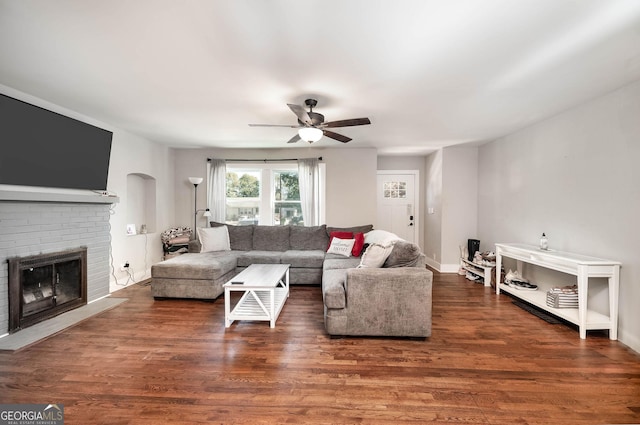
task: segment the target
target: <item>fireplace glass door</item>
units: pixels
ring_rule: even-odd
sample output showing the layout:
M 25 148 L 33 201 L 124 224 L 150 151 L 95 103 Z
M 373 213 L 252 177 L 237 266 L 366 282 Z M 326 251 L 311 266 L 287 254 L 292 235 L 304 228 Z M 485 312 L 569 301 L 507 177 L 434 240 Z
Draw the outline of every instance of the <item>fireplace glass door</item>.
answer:
M 9 258 L 9 331 L 13 332 L 64 312 L 86 304 L 87 274 L 86 248 L 82 247 L 75 250 L 25 257 Z
M 52 308 L 78 298 L 81 296 L 80 265 L 78 260 L 73 260 L 44 266 L 27 268 L 22 271 L 22 280 L 23 316 L 26 317 Z

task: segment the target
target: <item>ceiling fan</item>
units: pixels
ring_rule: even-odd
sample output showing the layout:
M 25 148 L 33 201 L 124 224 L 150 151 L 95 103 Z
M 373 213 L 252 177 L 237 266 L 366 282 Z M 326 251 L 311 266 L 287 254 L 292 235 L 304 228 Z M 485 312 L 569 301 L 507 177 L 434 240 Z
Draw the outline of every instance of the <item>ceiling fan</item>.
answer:
M 318 141 L 323 135 L 341 142 L 346 143 L 352 140 L 351 138 L 325 129 L 330 128 L 353 126 L 366 125 L 371 124 L 369 118 L 360 118 L 326 122 L 324 120 L 324 115 L 312 111 L 317 104 L 317 100 L 313 99 L 306 99 L 305 104 L 309 109 L 308 113 L 303 106 L 294 104 L 287 104 L 298 118 L 298 125 L 257 124 L 249 124 L 249 126 L 258 127 L 280 127 L 297 128 L 299 132 L 286 143 L 294 143 L 303 140 L 312 143 Z

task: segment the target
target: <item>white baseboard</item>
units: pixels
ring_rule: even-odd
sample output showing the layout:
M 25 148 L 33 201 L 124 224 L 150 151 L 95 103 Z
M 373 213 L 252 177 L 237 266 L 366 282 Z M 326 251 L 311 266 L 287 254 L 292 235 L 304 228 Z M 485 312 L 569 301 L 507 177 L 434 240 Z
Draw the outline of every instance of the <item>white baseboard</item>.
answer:
M 440 270 L 438 270 L 442 273 L 458 273 L 458 272 L 460 268 L 460 264 L 442 264 Z
M 426 258 L 426 262 L 428 266 L 436 270 L 441 273 L 457 273 L 461 265 L 457 264 L 442 264 L 432 259 L 428 258 Z
M 110 283 L 109 281 L 110 289 L 110 295 L 122 289 L 149 279 L 151 278 L 151 268 L 147 268 L 143 274 L 139 271 L 132 274 L 136 280 L 132 281 L 129 276 L 119 277 L 117 281 L 114 279 L 113 275 L 110 275 Z
M 626 345 L 627 346 L 631 349 L 638 353 L 640 353 L 640 340 L 635 336 L 628 333 L 618 331 L 618 341 L 623 340 L 622 344 Z

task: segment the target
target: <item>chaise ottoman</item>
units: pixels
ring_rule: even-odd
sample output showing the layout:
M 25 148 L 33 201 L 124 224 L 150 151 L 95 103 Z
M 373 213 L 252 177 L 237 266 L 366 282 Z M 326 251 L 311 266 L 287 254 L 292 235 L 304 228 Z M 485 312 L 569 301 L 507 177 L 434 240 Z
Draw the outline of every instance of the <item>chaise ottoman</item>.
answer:
M 187 253 L 153 265 L 151 271 L 152 278 L 151 285 L 153 298 L 178 298 L 215 299 L 224 292 L 223 284 L 232 279 L 237 273 L 236 269 L 237 257 L 243 252 L 223 251 L 196 253 Z

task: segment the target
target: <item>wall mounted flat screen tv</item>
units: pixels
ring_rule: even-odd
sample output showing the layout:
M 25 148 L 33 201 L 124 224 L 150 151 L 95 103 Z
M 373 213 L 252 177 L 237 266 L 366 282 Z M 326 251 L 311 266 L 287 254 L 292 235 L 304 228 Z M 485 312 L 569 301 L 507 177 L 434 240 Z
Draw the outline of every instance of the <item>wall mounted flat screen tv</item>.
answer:
M 112 132 L 88 124 L 5 95 L 0 94 L 0 184 L 106 191 L 112 139 Z

